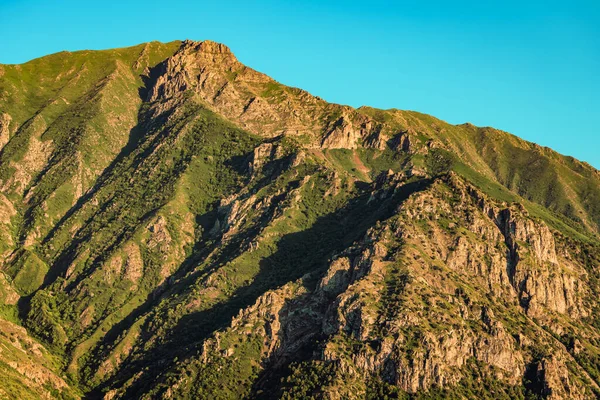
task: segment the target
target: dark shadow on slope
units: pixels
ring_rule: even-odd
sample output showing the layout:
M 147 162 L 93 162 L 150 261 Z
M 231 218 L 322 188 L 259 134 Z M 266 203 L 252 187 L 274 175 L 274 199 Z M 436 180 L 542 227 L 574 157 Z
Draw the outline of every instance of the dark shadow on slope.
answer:
M 152 116 L 150 110 L 143 103 L 138 113 L 138 124 L 130 130 L 128 142 L 110 164 L 103 171 L 90 189 L 77 200 L 75 205 L 66 212 L 43 239 L 40 244 L 47 249 L 52 239 L 72 216 L 91 200 L 98 191 L 118 176 L 122 169 L 120 166 L 125 167 L 124 162 L 142 143 L 153 126 L 162 126 L 172 113 L 172 111 L 167 111 L 157 116 Z M 93 219 L 109 205 L 105 204 L 84 223 L 67 248 L 63 249 L 56 257 L 44 279 L 43 283 L 38 290 L 42 290 L 50 285 L 66 272 L 67 268 L 77 255 L 77 251 L 81 245 L 91 238 L 91 234 L 78 236 Z M 22 297 L 19 302 L 19 313 L 21 317 L 25 318 L 29 312 L 31 299 L 35 295 L 35 291 L 30 296 Z M 117 242 L 121 241 L 133 232 L 123 232 Z M 157 208 L 151 208 L 142 219 L 154 213 Z M 164 133 L 160 132 L 152 141 L 156 142 Z M 142 159 L 138 156 L 138 160 Z
M 135 127 L 130 130 L 128 142 L 122 149 L 117 156 L 101 174 L 96 180 L 94 184 L 88 191 L 78 198 L 76 202 L 58 221 L 41 241 L 42 246 L 47 246 L 52 239 L 68 220 L 88 202 L 92 199 L 95 194 L 115 175 L 116 169 L 123 161 L 140 143 L 144 137 L 145 132 L 148 127 L 146 122 L 140 122 Z M 44 278 L 44 282 L 37 291 L 42 290 L 54 282 L 57 278 L 63 274 L 70 263 L 75 258 L 77 247 L 89 239 L 89 235 L 82 237 L 75 237 L 68 248 L 62 251 L 54 262 Z M 29 311 L 29 304 L 35 292 L 30 295 L 21 298 L 19 302 L 19 313 L 24 319 Z M 140 111 L 138 118 L 139 121 L 146 121 L 144 112 Z M 161 120 L 168 117 L 166 114 L 161 116 Z M 81 228 L 91 221 L 89 220 Z
M 547 386 L 545 380 L 545 371 L 542 365 L 542 360 L 539 358 L 534 358 L 526 367 L 526 368 L 522 383 L 525 389 L 526 398 L 531 399 L 544 399 L 549 395 Z
M 180 265 L 174 274 L 164 283 L 149 293 L 144 303 L 138 306 L 120 321 L 112 327 L 95 347 L 91 360 L 103 360 L 107 356 L 106 349 L 111 349 L 120 334 L 129 330 L 136 320 L 157 305 L 165 298 L 176 294 L 180 294 L 196 282 L 201 275 L 208 276 L 229 260 L 238 256 L 245 251 L 249 243 L 255 240 L 260 231 L 260 227 L 266 225 L 274 216 L 277 209 L 286 196 L 283 194 L 272 198 L 269 209 L 262 214 L 255 224 L 241 233 L 232 237 L 226 244 L 222 245 L 220 237 L 212 237 L 207 233 L 219 217 L 218 208 L 219 202 L 214 203 L 205 214 L 196 217 L 196 221 L 203 227 L 204 233 L 196 243 L 191 253 Z M 247 165 L 244 161 L 248 159 L 249 153 L 226 161 L 225 164 L 241 173 L 247 172 Z M 301 186 L 301 179 L 289 181 L 285 194 Z M 256 192 L 269 182 L 257 182 L 253 184 L 251 192 Z M 210 257 L 210 262 L 203 268 L 196 267 L 205 262 L 210 254 L 220 247 L 224 247 Z M 97 365 L 93 365 L 92 370 L 99 368 L 99 361 Z M 78 278 L 76 283 L 83 279 Z
M 112 162 L 106 167 L 90 189 L 77 200 L 76 204 L 69 209 L 51 229 L 41 242 L 43 246 L 48 243 L 69 219 L 73 215 L 82 208 L 84 204 L 91 200 L 94 195 L 113 177 L 117 167 L 138 147 L 144 138 L 146 133 L 150 128 L 148 118 L 145 110 L 140 110 L 138 117 L 139 123 L 130 130 L 128 142 L 122 149 Z M 159 116 L 158 119 L 153 120 L 153 123 L 162 124 L 169 116 L 171 112 L 167 112 Z
M 172 113 L 172 109 L 157 116 L 152 116 L 150 111 L 147 107 L 148 103 L 146 101 L 149 91 L 156 83 L 158 78 L 164 69 L 163 63 L 161 63 L 150 69 L 148 75 L 140 75 L 144 85 L 138 89 L 138 95 L 142 101 L 137 118 L 137 124 L 130 130 L 127 143 L 109 165 L 103 171 L 96 180 L 91 188 L 77 200 L 76 204 L 68 210 L 66 214 L 57 222 L 40 243 L 45 244 L 51 239 L 70 217 L 92 198 L 95 193 L 114 175 L 115 169 L 118 165 L 138 147 L 150 129 L 152 125 L 160 125 L 164 123 Z
M 143 83 L 143 86 L 138 89 L 138 94 L 141 99 L 145 102 L 149 101 L 149 95 L 150 91 L 155 85 L 157 81 L 160 76 L 166 73 L 169 59 L 167 58 L 155 66 L 149 69 L 148 75 L 140 75 Z
M 210 262 L 206 268 L 194 270 L 199 264 L 203 263 L 212 252 L 222 246 L 219 237 L 208 241 L 206 230 L 213 225 L 218 217 L 218 201 L 204 214 L 196 218 L 205 227 L 205 235 L 196 243 L 192 252 L 180 265 L 176 272 L 172 275 L 167 283 L 158 287 L 149 294 L 145 302 L 134 310 L 121 321 L 112 327 L 107 333 L 97 347 L 110 348 L 121 333 L 127 331 L 133 324 L 135 320 L 160 302 L 164 296 L 169 296 L 183 292 L 197 281 L 200 275 L 209 275 L 230 259 L 238 256 L 245 251 L 248 243 L 255 240 L 260 231 L 260 227 L 273 217 L 275 211 L 285 196 L 279 196 L 271 202 L 270 209 L 263 213 L 255 225 L 243 231 L 243 234 L 234 236 L 217 254 L 212 256 Z M 288 191 L 295 189 L 300 185 L 300 180 L 289 182 Z M 102 359 L 102 353 L 97 351 L 92 359 Z
M 203 341 L 216 331 L 227 327 L 233 317 L 242 309 L 251 305 L 266 291 L 277 288 L 288 282 L 296 280 L 309 272 L 319 274 L 324 272 L 332 255 L 343 250 L 362 237 L 371 226 L 378 221 L 389 218 L 397 208 L 410 194 L 424 190 L 431 184 L 431 180 L 421 180 L 404 185 L 391 197 L 378 203 L 367 204 L 370 193 L 365 193 L 350 201 L 347 206 L 336 212 L 320 217 L 311 228 L 283 236 L 278 243 L 276 252 L 260 261 L 260 271 L 249 285 L 238 289 L 227 301 L 217 304 L 209 309 L 183 316 L 167 337 L 156 347 L 145 351 L 141 358 L 118 371 L 113 379 L 89 395 L 93 397 L 99 396 L 103 389 L 122 386 L 135 372 L 142 371 L 143 377 L 127 391 L 126 397 L 135 398 L 148 391 L 168 368 L 174 366 L 172 361 L 176 356 L 180 363 L 196 355 Z
M 150 161 L 150 156 L 171 135 L 181 131 L 181 127 L 176 125 L 186 123 L 193 118 L 193 112 L 180 118 L 174 126 L 166 126 L 153 133 L 147 142 L 143 142 L 144 135 L 140 136 L 140 140 L 124 157 L 135 155 L 128 163 L 122 165 L 115 161 L 95 186 L 91 193 L 82 200 L 82 204 L 90 199 L 94 192 L 114 183 L 114 194 L 102 199 L 102 205 L 83 223 L 68 246 L 57 255 L 50 270 L 46 276 L 42 288 L 47 287 L 66 272 L 67 268 L 80 252 L 80 247 L 101 231 L 106 229 L 110 231 L 112 222 L 119 221 L 124 227 L 109 235 L 103 247 L 97 245 L 94 249 L 98 255 L 94 255 L 94 265 L 105 261 L 111 251 L 133 235 L 138 225 L 154 215 L 172 196 L 174 182 L 186 168 L 188 160 L 179 160 L 167 170 L 155 169 L 162 161 L 159 157 Z M 139 174 L 140 168 L 144 167 L 148 171 L 150 166 L 153 176 Z M 166 125 L 159 120 L 153 119 L 152 124 Z M 140 151 L 134 152 L 139 146 L 144 146 Z M 132 183 L 134 177 L 139 184 Z M 93 271 L 88 271 L 83 277 L 87 276 Z M 164 113 L 159 117 L 165 117 Z

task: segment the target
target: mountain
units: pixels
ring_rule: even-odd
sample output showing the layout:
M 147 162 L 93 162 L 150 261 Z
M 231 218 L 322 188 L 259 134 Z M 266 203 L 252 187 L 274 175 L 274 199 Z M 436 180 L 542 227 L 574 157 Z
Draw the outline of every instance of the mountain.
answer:
M 0 398 L 257 398 L 400 399 L 459 398 L 593 399 L 600 396 L 600 172 L 589 165 L 492 128 L 449 124 L 419 112 L 333 105 L 300 89 L 288 87 L 240 63 L 226 46 L 209 41 L 154 42 L 123 49 L 58 53 L 19 65 L 0 65 L 0 375 Z

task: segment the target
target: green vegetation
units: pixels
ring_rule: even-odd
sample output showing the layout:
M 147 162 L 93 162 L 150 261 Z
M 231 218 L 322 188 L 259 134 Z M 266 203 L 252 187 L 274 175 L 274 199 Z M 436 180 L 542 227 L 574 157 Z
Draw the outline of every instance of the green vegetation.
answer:
M 465 369 L 465 377 L 455 387 L 447 388 L 434 388 L 427 392 L 408 397 L 411 399 L 426 400 L 441 399 L 449 399 L 456 400 L 468 398 L 469 399 L 511 399 L 522 399 L 533 400 L 538 398 L 533 394 L 526 392 L 522 386 L 512 386 L 498 380 L 490 377 L 487 366 L 473 359 L 470 359 Z
M 336 376 L 336 368 L 335 363 L 329 362 L 324 362 L 313 361 L 293 364 L 290 369 L 290 375 L 283 379 L 281 391 L 282 391 L 281 399 L 291 400 L 294 399 L 317 399 L 322 398 L 323 389 L 332 384 Z
M 434 177 L 438 177 L 446 175 L 451 171 L 453 163 L 452 158 L 448 153 L 441 149 L 434 148 L 429 150 L 425 157 L 425 165 L 426 169 L 430 176 Z
M 6 271 L 12 276 L 12 281 L 15 286 L 22 294 L 27 295 L 31 294 L 43 284 L 44 277 L 48 271 L 48 267 L 34 252 L 27 250 L 22 250 L 17 258 L 15 263 L 10 266 Z
M 411 280 L 408 270 L 401 265 L 401 261 L 395 261 L 389 268 L 385 278 L 385 284 L 386 288 L 381 300 L 381 306 L 384 311 L 384 315 L 383 316 L 386 321 L 391 321 L 397 316 L 401 309 L 405 286 L 409 284 Z
M 277 82 L 273 81 L 272 81 L 267 84 L 265 90 L 260 94 L 264 97 L 270 100 L 270 101 L 274 101 L 278 99 L 284 94 L 285 88 L 285 87 Z
M 512 337 L 528 366 L 536 366 L 554 351 L 552 345 L 561 342 L 592 380 L 600 382 L 599 270 L 600 185 L 597 171 L 587 165 L 492 129 L 450 125 L 425 114 L 365 107 L 357 110 L 327 103 L 273 81 L 259 81 L 245 69 L 196 69 L 186 57 L 184 84 L 151 92 L 166 64 L 160 64 L 182 45 L 173 41 L 98 52 L 59 53 L 16 66 L 0 66 L 0 110 L 11 118 L 8 143 L 0 150 L 0 267 L 3 273 L 0 283 L 0 376 L 4 379 L 0 394 L 18 398 L 102 397 L 109 392 L 119 398 L 320 398 L 333 393 L 343 398 L 357 395 L 371 399 L 486 398 L 536 398 L 543 383 L 528 370 L 522 385 L 508 386 L 490 365 L 471 359 L 453 384 L 438 387 L 423 379 L 424 390 L 406 394 L 394 380 L 394 368 L 412 360 L 432 333 L 442 338 L 455 329 L 494 340 L 496 325 L 484 321 L 483 305 L 491 309 Z M 543 323 L 550 339 L 538 336 L 540 321 L 523 313 L 503 291 L 525 290 L 529 280 L 491 289 L 469 279 L 486 279 L 486 269 L 506 262 L 505 232 L 498 232 L 488 254 L 472 254 L 491 238 L 480 235 L 497 225 L 487 207 L 518 209 L 518 202 L 528 211 L 519 216 L 547 223 L 554 231 L 560 261 L 580 275 L 571 296 L 591 311 L 582 318 L 547 312 L 560 335 Z M 249 133 L 235 124 L 234 114 L 250 99 L 265 106 L 265 127 L 274 123 L 284 131 Z M 322 149 L 317 146 L 336 120 L 364 135 L 354 149 Z M 229 120 L 215 112 L 227 96 L 204 98 L 196 79 L 212 79 L 202 85 L 232 88 Z M 65 379 L 68 387 L 55 383 L 32 385 L 18 369 L 43 367 L 51 379 Z M 522 236 L 517 242 L 522 263 L 537 266 L 534 253 L 540 244 Z M 543 341 L 544 355 L 521 343 L 532 339 Z M 590 379 L 570 365 L 571 383 Z M 483 194 L 460 190 L 463 184 L 476 186 Z M 320 290 L 324 275 L 335 289 Z M 329 277 L 334 259 L 345 263 Z M 290 117 L 294 122 L 291 129 L 280 119 Z M 471 278 L 472 270 L 484 271 L 481 277 Z M 401 150 L 394 141 L 403 138 Z

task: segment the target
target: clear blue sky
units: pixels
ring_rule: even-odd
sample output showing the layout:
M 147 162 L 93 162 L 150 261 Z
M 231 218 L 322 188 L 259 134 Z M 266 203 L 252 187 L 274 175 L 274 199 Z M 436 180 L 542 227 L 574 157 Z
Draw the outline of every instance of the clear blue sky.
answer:
M 367 105 L 382 108 L 396 108 L 422 111 L 453 123 L 471 122 L 477 125 L 494 126 L 600 167 L 600 1 L 529 1 L 525 0 L 485 1 L 270 1 L 98 1 L 94 6 L 85 1 L 0 0 L 0 63 L 18 63 L 59 50 L 98 49 L 127 46 L 151 40 L 210 39 L 227 44 L 242 62 L 273 77 L 282 83 L 303 88 L 330 101 L 354 106 Z

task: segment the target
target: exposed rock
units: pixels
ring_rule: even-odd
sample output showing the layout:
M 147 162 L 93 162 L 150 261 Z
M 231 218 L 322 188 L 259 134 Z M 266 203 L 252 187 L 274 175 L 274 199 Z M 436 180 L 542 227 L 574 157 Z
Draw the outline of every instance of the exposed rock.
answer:
M 149 248 L 158 248 L 161 252 L 165 253 L 169 250 L 172 239 L 167 227 L 167 222 L 164 216 L 159 216 L 154 222 L 154 223 L 147 228 L 150 233 L 150 237 L 147 244 Z
M 137 283 L 140 278 L 141 278 L 143 270 L 143 263 L 140 252 L 139 246 L 134 243 L 129 243 L 124 247 L 124 251 L 127 257 L 126 259 L 124 271 L 124 277 L 134 283 Z
M 358 147 L 358 142 L 362 137 L 360 129 L 355 128 L 351 122 L 349 121 L 347 117 L 342 116 L 329 127 L 326 128 L 326 135 L 322 141 L 321 147 L 326 148 L 343 148 L 354 149 Z
M 389 140 L 387 144 L 393 149 L 397 151 L 410 152 L 411 150 L 411 141 L 410 136 L 408 132 L 400 132 L 395 135 Z
M 588 399 L 593 398 L 580 387 L 574 384 L 568 372 L 568 368 L 562 355 L 557 355 L 548 358 L 544 358 L 532 366 L 535 383 L 541 386 L 541 393 L 544 398 L 553 400 L 566 399 Z
M 218 112 L 253 133 L 267 137 L 275 137 L 280 135 L 301 136 L 310 137 L 314 147 L 335 148 L 356 148 L 363 139 L 373 147 L 380 148 L 385 145 L 385 140 L 379 139 L 380 126 L 371 121 L 369 117 L 348 107 L 328 104 L 302 90 L 287 88 L 264 75 L 241 64 L 226 46 L 209 41 L 198 42 L 186 41 L 178 52 L 163 63 L 160 68 L 160 75 L 149 93 L 148 101 L 153 101 L 181 96 L 187 91 L 193 91 Z M 329 123 L 325 122 L 332 116 L 338 114 L 343 115 Z
M 253 175 L 260 171 L 265 164 L 273 159 L 278 148 L 271 143 L 262 143 L 254 149 L 253 158 L 250 167 L 250 171 L 252 175 Z
M 10 136 L 10 124 L 12 120 L 12 119 L 9 114 L 4 113 L 0 113 L 0 151 L 1 151 L 5 144 L 9 142 Z
M 319 289 L 325 293 L 337 295 L 345 289 L 350 282 L 351 274 L 351 268 L 349 259 L 346 257 L 341 257 L 332 262 L 325 276 L 319 284 Z

